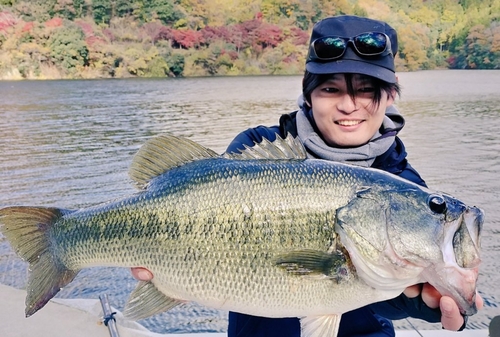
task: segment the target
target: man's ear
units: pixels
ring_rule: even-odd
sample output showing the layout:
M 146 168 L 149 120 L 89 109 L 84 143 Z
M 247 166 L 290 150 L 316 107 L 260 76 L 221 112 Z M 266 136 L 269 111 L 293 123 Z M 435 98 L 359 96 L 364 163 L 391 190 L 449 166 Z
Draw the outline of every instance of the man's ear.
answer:
M 396 96 L 397 94 L 396 90 L 391 90 L 391 92 L 389 95 L 388 93 L 387 106 L 391 106 L 395 101 Z
M 311 103 L 307 100 L 304 100 L 305 104 L 309 107 L 311 107 Z
M 395 101 L 397 95 L 397 91 L 394 89 L 392 90 L 391 91 L 389 95 L 388 93 L 388 97 L 387 106 L 391 106 Z M 399 83 L 399 79 L 397 75 L 396 76 L 396 83 Z

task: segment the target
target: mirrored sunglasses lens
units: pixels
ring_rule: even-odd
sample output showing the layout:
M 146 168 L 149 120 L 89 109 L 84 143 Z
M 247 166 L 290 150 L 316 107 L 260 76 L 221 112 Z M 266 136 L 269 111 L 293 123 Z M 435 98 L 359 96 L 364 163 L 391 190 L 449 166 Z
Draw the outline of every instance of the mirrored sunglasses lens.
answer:
M 340 57 L 343 53 L 346 47 L 346 43 L 343 39 L 336 37 L 326 37 L 316 40 L 313 45 L 316 56 L 320 59 L 332 59 Z
M 356 36 L 353 40 L 355 45 L 359 53 L 366 55 L 375 55 L 383 53 L 385 51 L 387 44 L 387 38 L 385 34 L 379 33 L 367 33 Z

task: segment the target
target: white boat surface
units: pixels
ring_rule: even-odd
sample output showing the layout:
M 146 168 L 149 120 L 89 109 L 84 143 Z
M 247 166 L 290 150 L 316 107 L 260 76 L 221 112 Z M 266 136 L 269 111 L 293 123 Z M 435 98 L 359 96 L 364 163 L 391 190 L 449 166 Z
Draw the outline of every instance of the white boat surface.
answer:
M 0 284 L 0 329 L 0 337 L 26 337 L 30 336 L 45 337 L 110 337 L 108 327 L 103 324 L 103 313 L 100 299 L 53 299 L 41 310 L 27 319 L 24 315 L 24 303 L 26 295 L 26 291 Z M 226 333 L 213 333 L 159 334 L 150 331 L 138 323 L 126 320 L 121 313 L 117 312 L 115 316 L 119 337 L 226 337 Z M 442 330 L 400 330 L 396 331 L 396 337 L 488 337 L 488 330 L 466 330 L 460 333 Z

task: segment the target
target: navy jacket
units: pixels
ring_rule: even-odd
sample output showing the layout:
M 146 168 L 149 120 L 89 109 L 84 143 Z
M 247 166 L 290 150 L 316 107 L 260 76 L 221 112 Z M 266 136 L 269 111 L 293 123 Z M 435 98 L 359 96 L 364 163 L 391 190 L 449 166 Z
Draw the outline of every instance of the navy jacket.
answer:
M 424 304 L 420 297 L 410 299 L 403 295 L 394 299 L 369 305 L 343 314 L 340 325 L 338 337 L 380 337 L 395 336 L 394 330 L 391 319 L 402 319 L 410 316 L 432 322 L 439 322 L 441 318 L 440 309 L 431 309 Z M 239 313 L 229 312 L 228 337 L 300 337 L 300 323 L 298 318 L 271 318 L 252 316 Z M 391 148 L 375 160 L 371 167 L 392 173 L 414 182 L 425 187 L 425 183 L 418 173 L 411 167 L 406 158 L 407 154 L 404 145 L 397 136 Z M 294 119 L 289 117 L 292 115 L 283 115 L 279 126 L 266 127 L 262 126 L 251 128 L 237 135 L 225 151 L 229 153 L 239 152 L 244 149 L 244 145 L 251 146 L 262 141 L 262 137 L 272 141 L 276 139 L 276 133 L 285 138 L 287 132 L 291 132 L 295 137 L 294 126 Z

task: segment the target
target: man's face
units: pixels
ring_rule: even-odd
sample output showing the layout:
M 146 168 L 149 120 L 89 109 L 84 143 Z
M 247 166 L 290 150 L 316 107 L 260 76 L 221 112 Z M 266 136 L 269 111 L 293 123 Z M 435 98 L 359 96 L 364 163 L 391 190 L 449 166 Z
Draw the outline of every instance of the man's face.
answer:
M 394 99 L 394 95 L 388 95 L 383 91 L 380 103 L 377 107 L 373 102 L 374 93 L 381 89 L 374 86 L 370 80 L 360 75 L 353 75 L 353 85 L 355 93 L 354 101 L 349 95 L 347 89 L 347 85 L 343 74 L 336 74 L 330 79 L 314 89 L 311 93 L 311 102 L 313 116 L 318 128 L 326 143 L 331 146 L 338 147 L 356 147 L 367 143 L 375 134 L 379 129 L 382 124 L 387 106 L 393 105 Z

